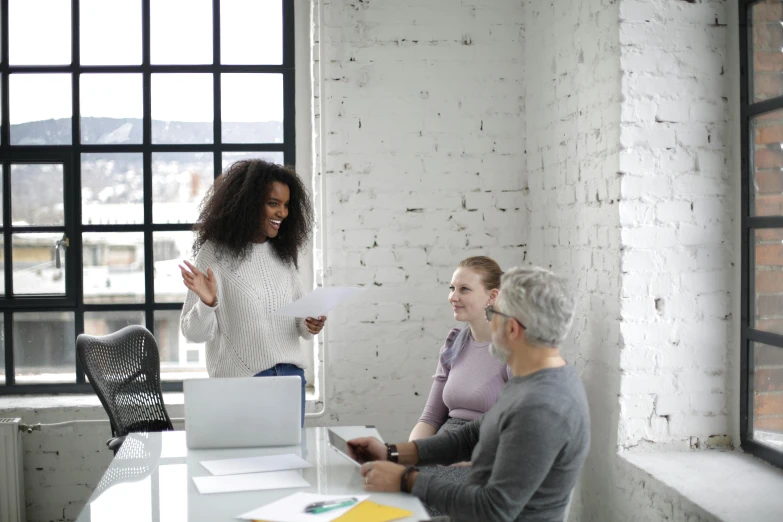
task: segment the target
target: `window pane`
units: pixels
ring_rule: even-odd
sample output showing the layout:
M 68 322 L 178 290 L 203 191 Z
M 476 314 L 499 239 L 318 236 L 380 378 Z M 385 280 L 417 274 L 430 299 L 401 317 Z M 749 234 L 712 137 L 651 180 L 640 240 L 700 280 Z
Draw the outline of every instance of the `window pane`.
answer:
M 751 326 L 753 328 L 783 335 L 783 229 L 760 229 L 755 231 L 753 236 L 755 248 L 754 254 L 755 284 L 755 311 Z
M 108 335 L 130 325 L 145 325 L 144 315 L 144 311 L 98 311 L 94 312 L 85 312 L 84 317 L 84 333 L 99 336 Z
M 198 207 L 214 179 L 213 153 L 153 153 L 152 158 L 153 190 L 153 222 L 158 223 L 195 223 L 198 217 Z
M 203 378 L 208 376 L 206 370 L 205 347 L 203 343 L 191 343 L 181 334 L 180 319 L 181 312 L 177 310 L 155 311 L 155 335 L 158 345 L 161 361 L 161 379 L 165 381 L 172 381 L 190 378 Z
M 116 153 L 94 154 L 82 154 L 81 170 L 82 224 L 134 224 L 143 223 L 143 157 L 141 153 Z
M 63 225 L 64 221 L 63 168 L 61 164 L 11 164 L 11 178 L 12 220 L 15 226 L 30 225 L 34 226 Z
M 761 115 L 752 119 L 751 135 L 754 153 L 752 174 L 753 178 L 753 203 L 750 208 L 753 215 L 762 216 L 783 215 L 783 110 L 778 110 Z
M 67 65 L 71 63 L 71 0 L 9 0 L 9 61 L 11 65 Z
M 221 0 L 220 15 L 221 37 L 221 64 L 282 64 L 282 1 L 256 0 Z
M 5 352 L 4 331 L 5 330 L 4 325 L 0 325 L 0 326 L 4 326 L 0 330 L 0 384 L 4 384 L 6 381 Z M 4 316 L 0 314 L 0 319 Z
M 71 144 L 72 87 L 70 74 L 10 74 L 9 79 L 10 108 L 9 112 L 11 141 L 11 145 L 36 145 Z
M 222 138 L 224 143 L 283 143 L 283 82 L 281 74 L 239 74 L 223 74 L 221 80 L 221 96 Z
M 152 92 L 151 112 L 152 118 L 152 143 L 184 144 L 213 143 L 214 106 L 213 101 L 213 78 L 211 74 L 161 74 L 152 74 L 151 80 Z
M 753 354 L 754 372 L 752 377 L 754 385 L 752 406 L 753 414 L 753 439 L 783 451 L 783 348 L 752 342 Z
M 752 74 L 753 90 L 753 101 L 756 102 L 783 95 L 783 76 L 781 72 L 783 68 L 783 29 L 780 24 L 783 19 L 783 3 L 779 0 L 766 0 L 752 5 L 750 16 L 752 20 L 752 58 L 753 70 Z
M 18 384 L 68 382 L 75 382 L 75 337 L 74 314 L 69 312 L 28 312 L 13 314 L 15 376 Z
M 212 0 L 151 0 L 150 5 L 151 27 L 151 64 L 212 64 Z
M 5 296 L 5 280 L 4 245 L 4 236 L 2 235 L 2 231 L 0 231 L 0 296 Z M 3 330 L 2 325 L 0 325 L 0 330 Z M 0 352 L 0 357 L 2 357 L 2 352 Z M 2 317 L 1 313 L 0 317 Z
M 155 302 L 184 302 L 186 291 L 178 265 L 185 259 L 192 260 L 192 248 L 195 237 L 191 231 L 177 231 L 175 232 L 154 232 L 153 237 L 153 251 L 155 271 L 154 277 L 155 297 Z
M 282 165 L 284 164 L 284 152 L 222 152 L 222 170 L 224 171 L 231 166 L 234 162 L 250 159 L 262 159 L 274 163 Z
M 55 242 L 62 238 L 63 233 L 20 233 L 12 235 L 13 291 L 15 295 L 65 295 L 66 256 L 64 249 L 60 250 L 60 268 L 56 264 Z
M 80 0 L 80 64 L 85 65 L 138 65 L 142 63 L 141 22 L 141 0 Z
M 83 270 L 84 302 L 89 304 L 126 303 L 143 303 L 145 298 L 144 263 L 144 237 L 142 232 L 102 233 L 84 233 L 82 246 Z
M 81 143 L 98 144 L 109 144 L 142 143 L 142 120 L 143 116 L 142 99 L 142 74 L 81 74 L 80 81 Z

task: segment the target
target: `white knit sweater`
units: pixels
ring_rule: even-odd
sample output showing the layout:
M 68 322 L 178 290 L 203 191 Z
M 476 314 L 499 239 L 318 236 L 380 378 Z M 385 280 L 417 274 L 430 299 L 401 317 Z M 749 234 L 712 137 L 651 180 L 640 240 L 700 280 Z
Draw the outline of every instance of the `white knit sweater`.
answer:
M 307 367 L 307 359 L 300 346 L 299 338 L 312 339 L 303 319 L 272 315 L 274 311 L 301 297 L 304 293 L 299 276 L 293 265 L 281 261 L 268 242 L 254 244 L 251 252 L 240 264 L 228 254 L 223 254 L 220 259 L 216 258 L 214 245 L 207 241 L 199 251 L 195 264 L 203 273 L 210 267 L 217 279 L 217 304 L 213 307 L 206 306 L 193 291 L 188 290 L 181 317 L 181 328 L 185 337 L 192 342 L 206 342 L 206 360 L 209 377 L 248 377 L 281 363 L 290 363 L 302 368 Z

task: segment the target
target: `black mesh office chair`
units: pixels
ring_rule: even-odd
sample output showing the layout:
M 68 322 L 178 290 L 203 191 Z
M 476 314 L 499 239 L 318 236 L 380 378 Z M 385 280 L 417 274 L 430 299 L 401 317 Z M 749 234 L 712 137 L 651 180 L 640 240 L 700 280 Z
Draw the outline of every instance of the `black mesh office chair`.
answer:
M 126 435 L 133 432 L 155 432 L 173 430 L 172 423 L 164 405 L 160 384 L 160 360 L 156 342 L 152 334 L 142 326 L 132 325 L 106 336 L 79 335 L 76 344 L 78 357 L 84 371 L 108 415 L 111 424 L 112 438 L 106 444 L 116 454 Z

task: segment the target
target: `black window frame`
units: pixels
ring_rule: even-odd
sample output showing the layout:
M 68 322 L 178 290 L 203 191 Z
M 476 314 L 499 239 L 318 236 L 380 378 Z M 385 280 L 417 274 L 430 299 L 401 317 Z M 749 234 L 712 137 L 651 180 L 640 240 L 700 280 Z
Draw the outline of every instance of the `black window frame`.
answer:
M 740 308 L 741 322 L 740 418 L 740 442 L 743 450 L 776 466 L 783 468 L 783 452 L 753 439 L 753 414 L 754 378 L 753 343 L 761 343 L 783 350 L 783 335 L 763 331 L 752 328 L 752 320 L 755 314 L 755 280 L 753 235 L 756 230 L 783 228 L 783 216 L 752 216 L 754 194 L 752 169 L 753 153 L 751 135 L 753 118 L 764 113 L 783 109 L 783 96 L 756 102 L 750 101 L 753 90 L 753 40 L 751 8 L 762 0 L 739 0 L 740 89 L 741 157 L 741 297 Z
M 96 311 L 139 311 L 144 312 L 146 327 L 155 335 L 154 312 L 164 310 L 181 310 L 183 303 L 155 303 L 153 275 L 153 232 L 190 231 L 193 224 L 154 224 L 152 218 L 152 154 L 159 152 L 212 152 L 215 178 L 222 172 L 222 152 L 282 152 L 286 165 L 295 165 L 295 37 L 294 0 L 282 0 L 282 65 L 224 65 L 220 63 L 220 0 L 212 0 L 213 62 L 205 65 L 154 65 L 150 63 L 150 4 L 152 0 L 141 0 L 142 65 L 83 66 L 79 64 L 80 33 L 79 28 L 79 0 L 71 0 L 71 64 L 54 66 L 13 66 L 9 64 L 9 0 L 0 0 L 0 103 L 2 107 L 0 161 L 3 167 L 3 224 L 6 290 L 12 285 L 11 203 L 9 164 L 17 162 L 56 162 L 64 165 L 65 228 L 71 244 L 66 251 L 66 297 L 0 297 L 0 314 L 3 320 L 5 343 L 5 383 L 0 384 L 0 395 L 83 393 L 93 393 L 75 356 L 76 383 L 58 383 L 15 384 L 13 317 L 14 312 L 74 312 L 75 336 L 84 331 L 84 313 Z M 143 81 L 143 144 L 107 145 L 81 144 L 79 78 L 82 73 L 141 73 Z M 143 157 L 144 220 L 142 224 L 126 225 L 85 225 L 81 223 L 81 153 L 141 153 Z M 72 97 L 71 145 L 10 145 L 9 75 L 13 73 L 71 73 Z M 144 234 L 145 301 L 138 304 L 84 304 L 82 278 L 82 234 L 90 232 L 139 232 Z M 180 145 L 172 144 L 152 144 L 151 95 L 151 77 L 152 73 L 210 73 L 213 79 L 213 142 L 209 144 Z M 283 80 L 283 143 L 222 143 L 221 100 L 221 77 L 222 73 L 280 73 Z M 161 383 L 163 391 L 172 392 L 182 391 L 182 381 L 165 381 Z M 49 231 L 50 227 L 25 227 L 25 231 Z

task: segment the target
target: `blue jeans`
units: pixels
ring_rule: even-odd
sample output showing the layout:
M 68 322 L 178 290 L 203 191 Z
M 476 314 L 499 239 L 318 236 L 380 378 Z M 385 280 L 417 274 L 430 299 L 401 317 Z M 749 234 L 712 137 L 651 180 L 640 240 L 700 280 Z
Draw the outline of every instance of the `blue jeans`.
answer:
M 258 373 L 253 377 L 285 376 L 299 376 L 302 384 L 301 391 L 301 422 L 303 428 L 304 426 L 305 402 L 305 391 L 306 381 L 304 375 L 304 370 L 295 365 L 287 363 L 282 363 L 276 365 L 273 367 Z

